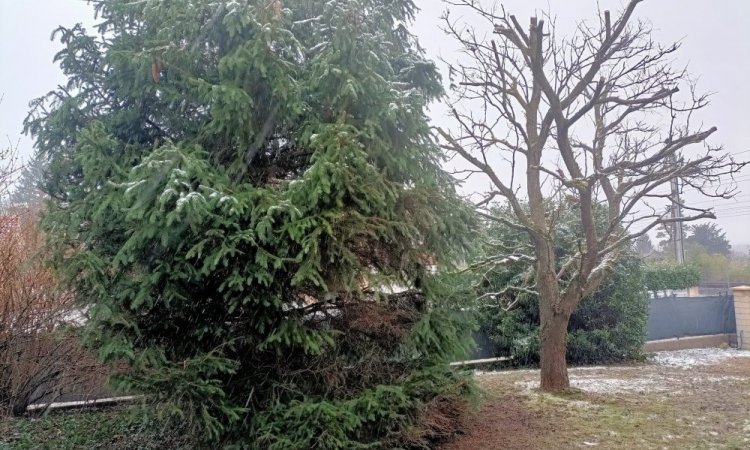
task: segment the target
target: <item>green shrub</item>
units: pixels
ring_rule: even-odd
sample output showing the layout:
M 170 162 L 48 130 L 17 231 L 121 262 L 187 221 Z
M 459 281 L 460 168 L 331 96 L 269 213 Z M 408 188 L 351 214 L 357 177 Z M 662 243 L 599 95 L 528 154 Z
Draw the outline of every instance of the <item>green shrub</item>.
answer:
M 695 286 L 699 284 L 701 275 L 700 271 L 696 266 L 689 264 L 684 264 L 680 265 L 676 264 L 663 262 L 646 266 L 644 273 L 644 282 L 648 290 L 655 293 L 670 290 L 686 289 Z
M 617 362 L 640 358 L 646 335 L 646 325 L 648 309 L 648 296 L 643 287 L 642 262 L 634 256 L 627 256 L 620 260 L 612 274 L 595 293 L 584 299 L 570 318 L 566 360 L 572 364 L 587 364 Z M 537 305 L 533 296 L 523 296 L 512 310 L 506 311 L 500 308 L 482 308 L 479 317 L 481 331 L 489 336 L 496 345 L 498 354 L 502 356 L 513 355 L 515 365 L 536 365 L 539 360 L 539 319 Z
M 477 298 L 474 309 L 481 334 L 489 337 L 494 344 L 498 356 L 513 356 L 515 365 L 533 365 L 539 362 L 539 316 L 533 260 L 523 255 L 530 253 L 531 243 L 527 234 L 502 224 L 490 223 L 484 229 L 485 238 L 475 253 L 476 263 L 461 275 L 461 282 L 452 281 L 455 286 L 463 286 L 463 296 Z M 626 251 L 620 253 L 598 289 L 582 301 L 572 315 L 568 327 L 567 359 L 571 364 L 582 364 L 613 362 L 639 358 L 645 337 L 648 306 L 648 298 L 644 282 L 643 262 L 632 252 Z M 559 267 L 580 250 L 579 243 L 583 230 L 578 217 L 563 206 L 556 208 L 561 213 L 554 230 L 557 235 L 556 259 Z M 607 212 L 600 208 L 597 212 L 598 226 L 607 226 Z M 493 214 L 500 216 L 507 214 L 499 207 Z

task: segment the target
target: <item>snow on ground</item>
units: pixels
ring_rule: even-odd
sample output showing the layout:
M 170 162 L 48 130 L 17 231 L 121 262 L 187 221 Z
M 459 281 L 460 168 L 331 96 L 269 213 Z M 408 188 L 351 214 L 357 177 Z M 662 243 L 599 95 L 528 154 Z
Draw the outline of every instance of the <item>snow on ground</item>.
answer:
M 708 348 L 658 352 L 652 357 L 650 365 L 624 366 L 605 366 L 570 368 L 570 378 L 571 386 L 587 392 L 602 394 L 629 393 L 645 394 L 659 392 L 676 394 L 681 392 L 680 386 L 687 384 L 712 384 L 743 381 L 748 378 L 725 375 L 715 375 L 692 371 L 686 380 L 684 370 L 717 364 L 735 358 L 750 358 L 750 352 L 731 349 Z M 539 388 L 538 370 L 511 370 L 494 372 L 476 372 L 477 377 L 488 377 L 514 375 L 523 377 L 514 384 L 526 392 Z
M 750 351 L 737 350 L 733 349 L 706 348 L 695 349 L 672 351 L 665 351 L 655 353 L 653 360 L 657 365 L 683 369 L 687 369 L 699 366 L 716 364 L 731 358 L 739 358 L 750 357 Z
M 570 379 L 572 387 L 588 392 L 603 394 L 612 393 L 639 393 L 662 392 L 669 389 L 669 385 L 664 380 L 656 379 L 652 377 L 636 378 L 628 379 L 592 377 L 581 378 L 574 376 Z
M 583 377 L 571 374 L 570 379 L 571 387 L 579 389 L 588 392 L 601 394 L 618 393 L 641 393 L 662 392 L 670 390 L 669 380 L 650 377 L 621 379 L 623 378 L 588 376 Z M 525 391 L 530 391 L 539 388 L 539 380 L 530 380 L 528 381 L 519 381 L 514 384 Z
M 682 392 L 675 387 L 683 385 L 685 382 L 684 378 L 670 376 L 659 374 L 651 374 L 638 378 L 600 378 L 596 377 L 584 378 L 572 377 L 571 382 L 572 386 L 587 392 L 602 394 L 619 393 L 637 393 L 670 392 L 674 394 Z M 702 384 L 712 384 L 730 382 L 743 381 L 745 378 L 733 376 L 711 376 L 701 375 L 695 377 L 692 381 Z

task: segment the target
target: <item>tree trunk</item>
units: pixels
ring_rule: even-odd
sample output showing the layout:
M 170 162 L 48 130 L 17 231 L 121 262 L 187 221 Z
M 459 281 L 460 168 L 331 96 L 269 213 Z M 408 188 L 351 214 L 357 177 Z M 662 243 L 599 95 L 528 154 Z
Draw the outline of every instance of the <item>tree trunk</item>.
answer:
M 569 388 L 569 381 L 566 360 L 566 351 L 567 329 L 569 318 L 568 314 L 553 311 L 552 307 L 540 304 L 541 327 L 540 332 L 540 346 L 541 390 L 545 392 L 559 392 Z

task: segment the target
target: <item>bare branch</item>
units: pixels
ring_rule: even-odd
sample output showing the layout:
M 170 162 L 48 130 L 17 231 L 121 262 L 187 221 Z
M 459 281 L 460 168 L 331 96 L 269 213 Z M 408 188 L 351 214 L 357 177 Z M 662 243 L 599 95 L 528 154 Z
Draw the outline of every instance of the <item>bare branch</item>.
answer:
M 653 40 L 649 25 L 634 18 L 639 0 L 630 0 L 614 21 L 606 10 L 595 26 L 581 21 L 572 35 L 558 39 L 550 16 L 532 17 L 526 29 L 513 15 L 486 9 L 477 0 L 450 0 L 454 9 L 466 9 L 480 18 L 481 30 L 446 20 L 444 30 L 455 39 L 471 62 L 451 65 L 453 95 L 450 105 L 456 126 L 438 129 L 442 148 L 469 163 L 475 171 L 490 180 L 493 188 L 476 204 L 481 218 L 526 232 L 534 248 L 535 283 L 539 297 L 542 328 L 556 320 L 566 320 L 582 298 L 595 290 L 633 239 L 661 225 L 715 217 L 710 208 L 679 201 L 687 215 L 670 218 L 665 208 L 678 201 L 668 188 L 676 178 L 705 196 L 730 199 L 734 192 L 733 177 L 744 166 L 707 142 L 718 128 L 695 126 L 694 116 L 708 105 L 708 95 L 699 94 L 686 69 L 674 66 L 673 55 L 679 48 L 678 44 L 663 46 Z M 557 253 L 559 218 L 565 212 L 574 211 L 582 229 L 576 252 L 562 259 Z M 501 197 L 508 203 L 508 209 L 495 209 Z M 526 195 L 515 183 L 523 179 Z

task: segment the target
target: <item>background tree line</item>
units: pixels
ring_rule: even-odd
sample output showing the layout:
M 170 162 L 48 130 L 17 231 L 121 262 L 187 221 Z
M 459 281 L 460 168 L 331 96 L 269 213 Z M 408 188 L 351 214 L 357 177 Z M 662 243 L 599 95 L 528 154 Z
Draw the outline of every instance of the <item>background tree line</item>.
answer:
M 686 236 L 684 243 L 686 262 L 697 270 L 700 276 L 699 282 L 708 283 L 745 282 L 750 279 L 750 255 L 734 252 L 725 232 L 715 223 L 703 223 L 685 227 Z M 647 235 L 641 236 L 635 243 L 635 249 L 640 256 L 652 264 L 659 265 L 673 263 L 675 258 L 672 236 L 663 228 L 656 236 L 659 242 L 655 247 Z

